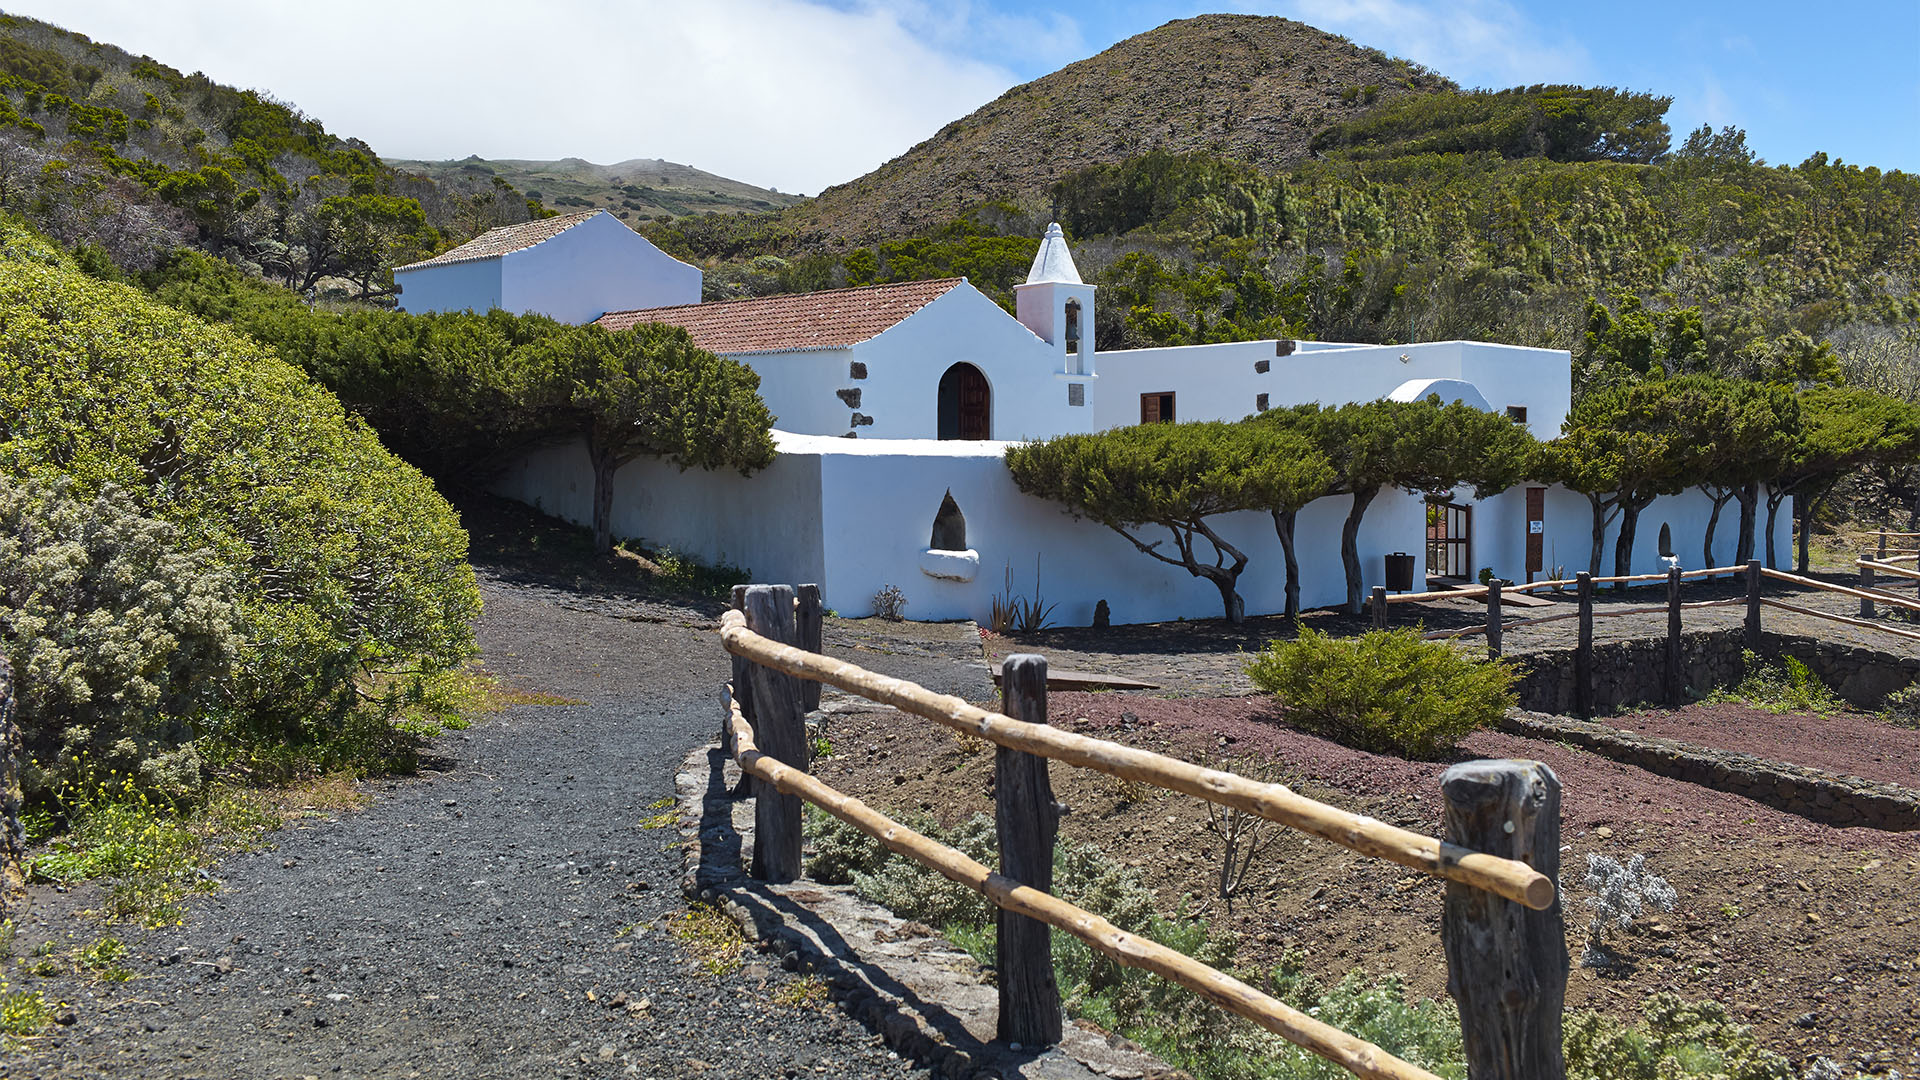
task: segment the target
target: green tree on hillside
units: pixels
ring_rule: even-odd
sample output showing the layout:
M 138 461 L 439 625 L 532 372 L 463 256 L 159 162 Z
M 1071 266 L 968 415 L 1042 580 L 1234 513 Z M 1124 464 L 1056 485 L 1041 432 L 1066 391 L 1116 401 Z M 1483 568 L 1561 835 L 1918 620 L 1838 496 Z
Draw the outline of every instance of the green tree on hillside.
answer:
M 1714 566 L 1713 544 L 1721 512 L 1729 501 L 1738 500 L 1740 508 L 1735 564 L 1743 564 L 1753 558 L 1760 485 L 1777 477 L 1796 442 L 1800 405 L 1790 389 L 1779 384 L 1734 380 L 1715 380 L 1702 384 L 1700 411 L 1694 419 L 1701 425 L 1697 438 L 1703 450 L 1697 486 L 1713 503 L 1703 539 L 1703 567 Z
M 1565 421 L 1562 436 L 1546 444 L 1539 458 L 1540 478 L 1557 482 L 1587 497 L 1593 512 L 1589 572 L 1599 577 L 1605 530 L 1616 517 L 1621 521 L 1615 549 L 1615 575 L 1628 575 L 1639 514 L 1659 496 L 1675 494 L 1701 478 L 1707 449 L 1700 443 L 1705 430 L 1689 422 L 1688 409 L 1713 407 L 1702 400 L 1710 396 L 1700 381 L 1675 380 L 1626 383 L 1589 391 L 1575 405 Z M 1687 395 L 1677 391 L 1682 384 L 1693 388 Z

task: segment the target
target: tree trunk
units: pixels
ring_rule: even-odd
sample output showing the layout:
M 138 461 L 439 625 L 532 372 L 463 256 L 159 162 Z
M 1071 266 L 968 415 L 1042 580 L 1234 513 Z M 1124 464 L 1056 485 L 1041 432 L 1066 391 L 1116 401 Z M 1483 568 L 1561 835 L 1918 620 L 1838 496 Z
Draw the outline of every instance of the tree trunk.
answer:
M 593 506 L 592 517 L 595 553 L 603 555 L 610 553 L 612 548 L 611 529 L 611 507 L 613 496 L 613 478 L 619 464 L 614 455 L 590 446 L 590 454 L 594 476 Z
M 1709 568 L 1715 565 L 1713 554 L 1713 546 L 1718 520 L 1725 505 L 1733 496 L 1733 492 L 1729 489 L 1725 494 L 1718 496 L 1709 496 L 1713 502 L 1713 507 L 1706 527 L 1703 548 L 1703 560 L 1702 569 Z
M 1759 491 L 1757 483 L 1750 483 L 1740 488 L 1738 495 L 1740 506 L 1739 534 L 1734 563 L 1743 566 L 1752 559 L 1755 545 L 1755 529 L 1758 513 Z
M 1767 497 L 1767 511 L 1765 529 L 1765 560 L 1767 567 L 1777 569 L 1775 534 L 1778 509 L 1782 502 L 1789 497 L 1787 492 L 1783 490 L 1770 491 Z
M 1640 513 L 1646 504 L 1627 499 L 1621 507 L 1621 524 L 1615 547 L 1615 562 L 1614 575 L 1623 577 L 1630 575 L 1632 551 Z M 1627 582 L 1617 582 L 1614 587 L 1616 592 L 1623 592 L 1629 587 Z
M 1276 533 L 1282 547 L 1286 573 L 1285 584 L 1285 616 L 1290 619 L 1297 619 L 1300 611 L 1300 593 L 1299 570 L 1295 541 L 1295 530 L 1297 511 L 1276 511 L 1271 512 Z
M 1604 545 L 1604 535 L 1607 522 L 1607 505 L 1599 496 L 1590 494 L 1588 496 L 1592 510 L 1592 529 L 1589 574 L 1595 577 L 1601 576 L 1601 562 Z
M 1353 494 L 1351 507 L 1342 529 L 1342 559 L 1346 577 L 1347 595 L 1347 613 L 1360 614 L 1363 610 L 1363 595 L 1362 570 L 1357 548 L 1357 535 L 1364 513 L 1379 491 L 1378 486 L 1357 490 Z
M 1809 542 L 1812 523 L 1824 503 L 1826 495 L 1806 499 L 1800 516 L 1800 527 L 1798 541 L 1798 550 L 1797 573 L 1805 575 L 1810 571 Z

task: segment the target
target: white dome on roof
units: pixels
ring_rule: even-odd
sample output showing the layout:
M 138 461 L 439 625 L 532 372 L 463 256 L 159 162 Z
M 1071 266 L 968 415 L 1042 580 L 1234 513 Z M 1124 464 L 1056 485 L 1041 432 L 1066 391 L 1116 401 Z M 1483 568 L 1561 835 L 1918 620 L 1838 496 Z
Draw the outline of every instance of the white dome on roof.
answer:
M 1398 402 L 1412 402 L 1422 400 L 1433 395 L 1438 395 L 1443 403 L 1459 402 L 1487 412 L 1495 411 L 1473 383 L 1457 379 L 1433 378 L 1411 380 L 1402 384 L 1389 394 L 1387 400 Z
M 1067 245 L 1061 226 L 1057 223 L 1051 223 L 1034 259 L 1026 284 L 1058 283 L 1083 284 Z

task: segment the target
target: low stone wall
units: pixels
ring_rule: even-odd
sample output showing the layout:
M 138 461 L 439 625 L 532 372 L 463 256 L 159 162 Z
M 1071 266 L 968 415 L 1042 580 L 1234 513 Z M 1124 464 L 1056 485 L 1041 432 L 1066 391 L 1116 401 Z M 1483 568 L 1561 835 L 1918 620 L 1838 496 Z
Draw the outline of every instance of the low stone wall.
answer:
M 1740 752 L 1715 749 L 1674 740 L 1621 731 L 1596 722 L 1515 710 L 1502 719 L 1500 729 L 1516 735 L 1574 744 L 1608 758 L 1661 775 L 1739 795 L 1818 822 L 1839 826 L 1863 826 L 1895 831 L 1920 830 L 1920 790 L 1772 760 Z
M 1797 658 L 1850 705 L 1868 710 L 1880 708 L 1888 695 L 1920 681 L 1920 657 L 1904 656 L 1803 636 L 1763 633 L 1762 654 L 1770 662 L 1787 655 Z M 1595 713 L 1607 713 L 1629 705 L 1662 704 L 1666 641 L 1661 637 L 1595 644 L 1593 652 L 1593 702 Z M 1694 696 L 1737 683 L 1743 675 L 1744 630 L 1738 628 L 1683 633 L 1682 656 L 1686 685 Z M 1534 651 L 1514 658 L 1523 675 L 1516 687 L 1521 708 L 1545 714 L 1570 714 L 1576 703 L 1574 649 Z

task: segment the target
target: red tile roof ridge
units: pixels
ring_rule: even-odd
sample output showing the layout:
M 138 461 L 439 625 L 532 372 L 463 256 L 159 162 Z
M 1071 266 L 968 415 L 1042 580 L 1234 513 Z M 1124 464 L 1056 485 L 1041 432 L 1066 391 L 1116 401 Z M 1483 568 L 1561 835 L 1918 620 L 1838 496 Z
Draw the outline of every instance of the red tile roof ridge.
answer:
M 563 232 L 605 211 L 596 209 L 495 227 L 454 248 L 428 259 L 394 268 L 399 271 L 496 258 L 531 247 Z
M 711 352 L 734 355 L 846 348 L 874 338 L 965 282 L 965 277 L 955 277 L 662 307 L 610 312 L 595 322 L 612 331 L 624 330 L 643 323 L 659 323 L 684 327 L 698 346 Z

